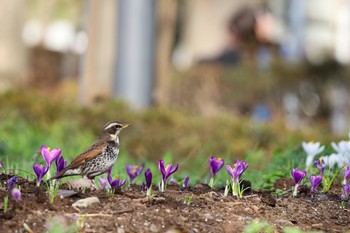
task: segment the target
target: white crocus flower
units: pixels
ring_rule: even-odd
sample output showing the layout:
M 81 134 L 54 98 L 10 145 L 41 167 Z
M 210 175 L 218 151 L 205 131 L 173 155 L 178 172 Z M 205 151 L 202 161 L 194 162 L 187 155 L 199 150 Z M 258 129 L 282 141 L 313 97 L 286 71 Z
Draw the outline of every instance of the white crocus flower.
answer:
M 344 164 L 347 164 L 347 159 L 341 154 L 336 154 L 334 153 L 328 156 L 323 157 L 323 158 L 325 162 L 325 166 L 327 166 L 332 169 L 335 165 L 337 165 L 339 169 L 340 168 L 344 166 Z
M 332 154 L 328 156 L 324 156 L 323 159 L 325 163 L 325 166 L 327 166 L 332 169 L 335 165 L 336 163 L 337 165 L 338 158 L 338 154 Z
M 341 167 L 345 165 L 348 166 L 350 165 L 350 153 L 345 153 L 347 154 L 338 154 L 339 156 L 338 163 L 338 167 Z
M 333 148 L 341 157 L 343 164 L 350 165 L 350 141 L 341 141 L 337 144 L 333 142 L 331 144 Z
M 306 162 L 306 167 L 310 167 L 313 163 L 314 157 L 318 154 L 322 152 L 325 148 L 324 144 L 322 147 L 320 144 L 320 142 L 315 142 L 317 143 L 311 142 L 307 142 L 309 143 L 304 142 L 303 141 L 302 146 L 307 155 Z
M 331 144 L 334 150 L 339 154 L 346 154 L 350 153 L 350 141 L 340 141 L 338 144 L 333 142 Z

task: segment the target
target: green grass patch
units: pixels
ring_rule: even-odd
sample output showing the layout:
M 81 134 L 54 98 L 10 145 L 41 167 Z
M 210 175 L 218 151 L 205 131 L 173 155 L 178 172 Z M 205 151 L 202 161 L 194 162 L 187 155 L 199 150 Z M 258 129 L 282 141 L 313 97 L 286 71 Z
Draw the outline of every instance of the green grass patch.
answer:
M 179 172 L 174 175 L 180 182 L 187 176 L 191 176 L 190 184 L 201 182 L 208 182 L 210 178 L 208 162 L 211 155 L 224 158 L 227 163 L 232 164 L 235 158 L 248 160 L 249 168 L 243 177 L 252 181 L 254 188 L 270 188 L 276 178 L 290 175 L 290 169 L 304 162 L 304 155 L 300 145 L 303 140 L 318 139 L 313 135 L 322 135 L 321 130 L 316 129 L 307 133 L 295 131 L 290 133 L 280 122 L 258 123 L 244 117 L 238 117 L 226 112 L 214 116 L 206 117 L 183 111 L 178 111 L 168 108 L 156 108 L 140 111 L 132 110 L 122 103 L 117 101 L 108 101 L 99 103 L 89 108 L 79 107 L 73 102 L 63 102 L 52 100 L 41 95 L 29 92 L 11 92 L 0 95 L 0 161 L 4 162 L 6 168 L 10 168 L 24 177 L 28 175 L 33 179 L 34 175 L 32 167 L 35 162 L 43 162 L 39 152 L 41 146 L 46 145 L 52 148 L 58 147 L 62 149 L 62 154 L 68 162 L 91 145 L 98 136 L 100 130 L 105 123 L 111 120 L 116 120 L 133 124 L 129 128 L 122 132 L 120 137 L 121 148 L 117 164 L 112 173 L 126 179 L 125 164 L 144 164 L 146 168 L 151 168 L 154 175 L 154 184 L 161 180 L 157 165 L 158 159 L 164 159 L 166 164 L 171 162 L 180 164 Z M 218 174 L 217 185 L 222 187 L 228 177 L 225 166 Z M 142 183 L 143 178 L 137 178 L 135 183 Z M 327 148 L 325 153 L 331 150 Z

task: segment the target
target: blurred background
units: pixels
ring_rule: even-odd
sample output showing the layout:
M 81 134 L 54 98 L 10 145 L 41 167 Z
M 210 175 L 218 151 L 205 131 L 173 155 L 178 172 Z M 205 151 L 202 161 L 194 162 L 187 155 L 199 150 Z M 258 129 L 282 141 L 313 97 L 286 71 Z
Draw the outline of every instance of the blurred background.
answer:
M 350 0 L 269 0 L 265 1 L 221 0 L 59 0 L 1 0 L 0 55 L 0 156 L 17 158 L 24 154 L 31 155 L 43 144 L 62 147 L 68 156 L 75 155 L 91 143 L 104 123 L 110 120 L 118 120 L 132 123 L 133 127 L 122 135 L 122 144 L 130 157 L 141 161 L 147 158 L 155 160 L 167 153 L 186 159 L 214 154 L 230 157 L 244 157 L 251 151 L 262 151 L 261 160 L 267 159 L 273 150 L 299 145 L 303 139 L 327 142 L 340 138 L 346 138 L 350 129 L 349 112 Z

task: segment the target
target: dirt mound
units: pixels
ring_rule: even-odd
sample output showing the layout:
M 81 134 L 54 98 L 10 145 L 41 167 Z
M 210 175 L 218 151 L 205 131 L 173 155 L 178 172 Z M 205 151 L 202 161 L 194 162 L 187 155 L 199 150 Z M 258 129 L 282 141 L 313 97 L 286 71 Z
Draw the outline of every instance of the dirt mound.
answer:
M 298 197 L 292 199 L 290 191 L 278 196 L 269 191 L 261 191 L 251 190 L 240 199 L 230 196 L 224 198 L 222 190 L 210 190 L 204 185 L 200 185 L 195 188 L 184 189 L 176 186 L 170 187 L 163 193 L 156 191 L 152 201 L 146 198 L 145 192 L 141 191 L 140 187 L 135 185 L 121 190 L 112 195 L 107 194 L 105 190 L 94 190 L 78 191 L 67 197 L 59 197 L 51 204 L 43 187 L 37 188 L 34 183 L 19 177 L 18 182 L 22 192 L 22 200 L 14 201 L 10 196 L 8 212 L 4 213 L 2 204 L 0 203 L 0 232 L 43 232 L 56 227 L 66 232 L 74 232 L 78 230 L 85 232 L 241 232 L 255 219 L 266 220 L 275 231 L 282 232 L 285 227 L 298 227 L 304 230 L 320 230 L 326 232 L 345 232 L 350 229 L 350 203 L 346 203 L 345 209 L 341 209 L 339 193 L 317 193 L 313 199 L 308 192 L 301 192 Z M 84 208 L 72 207 L 73 202 L 87 197 L 97 197 L 100 202 Z M 0 178 L 1 185 L 0 192 L 0 201 L 2 202 L 8 193 L 4 184 L 10 176 L 2 174 Z

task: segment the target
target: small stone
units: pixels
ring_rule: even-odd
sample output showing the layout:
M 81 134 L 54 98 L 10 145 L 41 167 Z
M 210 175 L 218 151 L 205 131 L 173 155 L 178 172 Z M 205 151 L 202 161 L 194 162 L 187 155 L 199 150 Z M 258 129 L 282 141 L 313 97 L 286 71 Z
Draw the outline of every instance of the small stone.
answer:
M 184 222 L 188 221 L 188 218 L 181 215 L 179 218 L 182 219 L 180 220 Z
M 87 207 L 94 204 L 99 203 L 100 203 L 99 199 L 96 197 L 90 197 L 82 199 L 81 199 L 72 204 L 73 207 L 81 208 L 83 207 Z
M 203 217 L 207 220 L 213 220 L 214 219 L 212 215 L 208 213 L 204 214 Z
M 165 212 L 170 213 L 172 211 L 169 209 L 165 209 Z
M 209 185 L 204 183 L 198 183 L 200 184 L 196 184 L 194 187 L 194 189 L 205 191 L 209 190 L 210 192 L 211 189 Z
M 294 224 L 289 220 L 280 219 L 275 221 L 277 222 L 275 223 L 278 223 L 282 225 L 283 226 L 293 226 Z
M 319 228 L 323 227 L 323 224 L 322 223 L 319 223 L 315 224 L 310 225 L 315 228 Z
M 125 230 L 123 228 L 119 227 L 118 226 L 117 233 L 125 233 Z
M 154 224 L 151 224 L 149 229 L 150 229 L 151 232 L 159 232 L 159 231 L 158 227 Z
M 328 199 L 327 195 L 323 194 L 322 194 L 318 196 L 318 200 L 320 201 L 324 201 L 328 200 Z
M 179 229 L 173 228 L 168 230 L 164 233 L 179 233 L 184 232 Z

